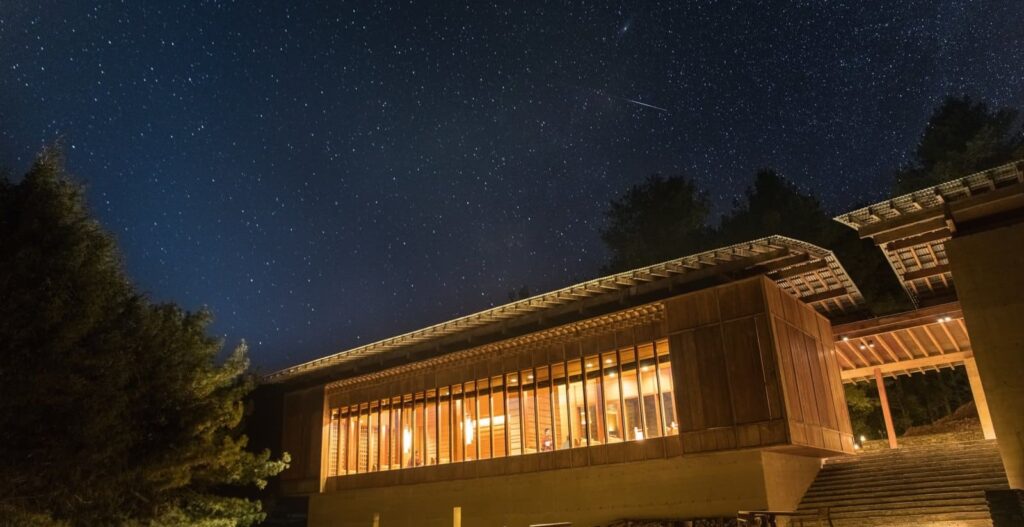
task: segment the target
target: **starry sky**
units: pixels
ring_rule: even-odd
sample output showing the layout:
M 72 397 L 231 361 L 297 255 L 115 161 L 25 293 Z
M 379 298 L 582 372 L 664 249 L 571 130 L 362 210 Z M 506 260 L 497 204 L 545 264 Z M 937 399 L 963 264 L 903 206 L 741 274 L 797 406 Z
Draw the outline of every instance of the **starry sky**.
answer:
M 89 204 L 122 246 L 129 275 L 155 300 L 176 302 L 190 309 L 208 305 L 217 318 L 212 330 L 232 344 L 245 337 L 255 366 L 264 372 L 503 303 L 509 290 L 526 284 L 535 293 L 596 276 L 606 257 L 598 235 L 607 201 L 652 173 L 686 173 L 708 191 L 719 213 L 728 209 L 760 167 L 773 166 L 835 211 L 889 195 L 892 171 L 906 160 L 930 112 L 947 95 L 968 93 L 997 105 L 1024 107 L 1024 3 L 1019 0 L 962 1 L 730 2 L 467 2 L 293 2 L 145 1 L 117 2 L 0 1 L 0 164 L 15 173 L 25 170 L 40 147 L 60 137 L 75 176 L 87 184 Z

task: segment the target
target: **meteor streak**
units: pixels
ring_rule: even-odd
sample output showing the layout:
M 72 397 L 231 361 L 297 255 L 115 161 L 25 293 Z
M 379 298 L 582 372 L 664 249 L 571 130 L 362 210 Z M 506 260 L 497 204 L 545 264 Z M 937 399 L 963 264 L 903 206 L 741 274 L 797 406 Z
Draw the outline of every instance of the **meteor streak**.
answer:
M 631 103 L 650 108 L 663 112 L 668 112 L 667 109 L 649 104 L 639 101 L 631 99 L 625 98 L 625 100 Z

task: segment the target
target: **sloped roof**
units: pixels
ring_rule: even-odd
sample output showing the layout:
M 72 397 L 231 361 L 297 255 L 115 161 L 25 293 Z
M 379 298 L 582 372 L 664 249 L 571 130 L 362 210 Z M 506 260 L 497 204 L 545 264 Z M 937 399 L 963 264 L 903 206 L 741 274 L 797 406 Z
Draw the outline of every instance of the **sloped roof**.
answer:
M 871 238 L 882 250 L 905 290 L 915 305 L 929 305 L 954 300 L 956 294 L 945 245 L 955 232 L 957 221 L 994 214 L 1004 208 L 1009 200 L 1019 200 L 1024 190 L 1024 161 L 1017 161 L 887 200 L 838 216 L 834 219 L 856 230 L 861 238 Z
M 770 236 L 595 279 L 478 312 L 343 351 L 272 373 L 263 378 L 268 382 L 282 382 L 310 373 L 362 360 L 372 356 L 402 350 L 408 350 L 472 331 L 485 331 L 489 328 L 498 333 L 512 322 L 605 297 L 610 301 L 622 301 L 625 297 L 638 296 L 701 280 L 714 279 L 729 281 L 764 273 L 784 289 L 831 318 L 848 316 L 862 311 L 864 303 L 861 293 L 831 252 L 815 245 L 782 236 Z

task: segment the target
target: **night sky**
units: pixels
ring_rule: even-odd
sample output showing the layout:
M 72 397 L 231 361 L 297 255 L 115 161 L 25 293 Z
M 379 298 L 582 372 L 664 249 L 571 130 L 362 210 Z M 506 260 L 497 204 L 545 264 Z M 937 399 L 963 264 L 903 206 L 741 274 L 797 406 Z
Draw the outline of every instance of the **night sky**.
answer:
M 758 167 L 773 166 L 836 211 L 889 195 L 891 171 L 905 161 L 931 110 L 948 94 L 968 93 L 998 105 L 1024 106 L 1024 3 L 1019 0 L 851 2 L 684 2 L 565 5 L 515 1 L 506 4 L 328 2 L 318 8 L 298 2 L 66 2 L 3 0 L 0 4 L 0 165 L 21 173 L 42 145 L 62 137 L 73 173 L 88 186 L 89 203 L 123 248 L 128 272 L 153 299 L 212 309 L 229 345 L 247 338 L 254 364 L 264 372 L 505 302 L 509 290 L 526 284 L 536 293 L 595 276 L 606 257 L 598 236 L 607 201 L 651 173 L 686 173 L 708 190 L 720 214 L 743 191 Z

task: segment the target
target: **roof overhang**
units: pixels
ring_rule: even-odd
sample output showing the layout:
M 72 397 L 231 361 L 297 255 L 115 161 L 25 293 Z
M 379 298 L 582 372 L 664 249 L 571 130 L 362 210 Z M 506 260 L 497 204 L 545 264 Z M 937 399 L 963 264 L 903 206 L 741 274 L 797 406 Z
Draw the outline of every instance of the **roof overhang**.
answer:
M 871 238 L 883 252 L 907 293 L 916 306 L 938 304 L 956 299 L 955 288 L 944 244 L 959 231 L 969 230 L 982 223 L 1002 221 L 1007 215 L 1019 215 L 1024 209 L 1024 161 L 1017 161 L 868 206 L 839 216 L 834 219 L 856 230 L 860 238 Z
M 401 363 L 444 354 L 623 309 L 701 288 L 762 274 L 773 280 L 782 288 L 833 320 L 844 320 L 856 317 L 864 310 L 864 298 L 832 252 L 812 244 L 781 236 L 770 236 L 595 279 L 444 322 L 347 350 L 272 373 L 264 377 L 265 382 L 288 382 L 301 379 L 303 383 L 323 382 L 345 376 L 364 373 Z
M 953 302 L 888 316 L 835 325 L 832 329 L 836 339 L 835 345 L 843 383 L 873 380 L 876 368 L 884 376 L 892 377 L 959 366 L 973 356 L 970 339 L 963 318 L 959 303 Z

